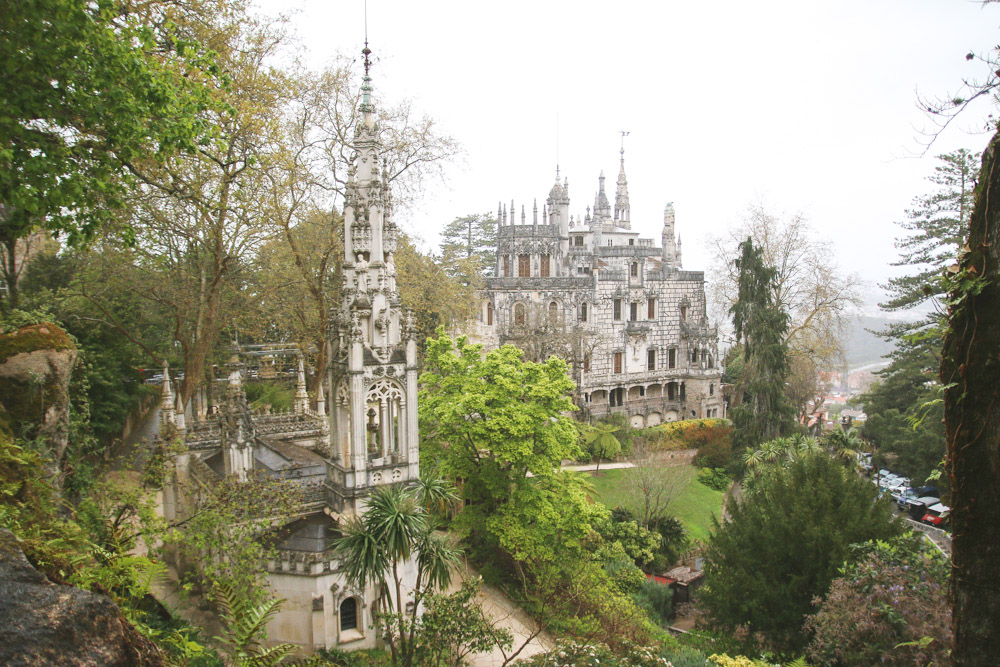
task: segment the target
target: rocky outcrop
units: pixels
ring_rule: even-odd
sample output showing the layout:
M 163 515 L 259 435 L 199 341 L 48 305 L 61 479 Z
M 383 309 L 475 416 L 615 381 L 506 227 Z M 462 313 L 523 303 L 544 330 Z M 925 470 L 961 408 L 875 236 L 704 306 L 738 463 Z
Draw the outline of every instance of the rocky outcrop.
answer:
M 6 334 L 0 334 L 0 432 L 6 431 L 13 435 L 26 434 L 41 439 L 49 448 L 51 458 L 57 463 L 61 460 L 68 443 L 69 395 L 69 381 L 77 356 L 76 347 L 64 330 L 54 324 L 44 323 L 25 327 Z
M 28 562 L 12 534 L 6 530 L 0 530 L 0 665 L 160 665 L 162 661 L 156 647 L 139 635 L 123 617 L 114 602 L 105 596 L 68 586 L 53 584 Z

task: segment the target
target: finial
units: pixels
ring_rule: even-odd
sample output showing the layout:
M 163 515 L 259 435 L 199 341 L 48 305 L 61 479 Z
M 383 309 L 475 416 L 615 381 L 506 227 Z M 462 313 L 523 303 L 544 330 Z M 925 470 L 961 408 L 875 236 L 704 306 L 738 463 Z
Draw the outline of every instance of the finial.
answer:
M 365 45 L 362 52 L 364 59 L 365 76 L 368 77 L 371 64 L 369 57 L 372 52 L 371 51 L 368 46 L 367 23 L 367 0 L 364 5 L 364 19 Z
M 627 131 L 621 131 L 621 146 L 620 151 L 621 159 L 624 160 L 624 138 L 631 133 Z

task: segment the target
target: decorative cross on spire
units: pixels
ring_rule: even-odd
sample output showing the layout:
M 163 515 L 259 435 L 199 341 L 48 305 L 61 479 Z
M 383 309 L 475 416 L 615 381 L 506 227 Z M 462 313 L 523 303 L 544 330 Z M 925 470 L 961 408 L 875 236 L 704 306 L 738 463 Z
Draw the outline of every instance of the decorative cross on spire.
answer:
M 630 132 L 626 131 L 622 131 L 620 132 L 621 136 L 621 143 L 620 154 L 623 159 L 624 151 L 624 138 L 630 134 Z

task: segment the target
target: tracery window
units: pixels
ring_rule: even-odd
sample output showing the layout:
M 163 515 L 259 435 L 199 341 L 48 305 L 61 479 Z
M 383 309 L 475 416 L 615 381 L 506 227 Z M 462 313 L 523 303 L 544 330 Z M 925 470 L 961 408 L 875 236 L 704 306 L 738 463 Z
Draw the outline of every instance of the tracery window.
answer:
M 523 326 L 525 323 L 525 309 L 524 304 L 518 303 L 514 305 L 514 324 L 516 325 Z
M 530 277 L 530 255 L 526 254 L 521 254 L 518 258 L 518 277 Z
M 550 277 L 550 256 L 546 254 L 540 257 L 540 277 Z

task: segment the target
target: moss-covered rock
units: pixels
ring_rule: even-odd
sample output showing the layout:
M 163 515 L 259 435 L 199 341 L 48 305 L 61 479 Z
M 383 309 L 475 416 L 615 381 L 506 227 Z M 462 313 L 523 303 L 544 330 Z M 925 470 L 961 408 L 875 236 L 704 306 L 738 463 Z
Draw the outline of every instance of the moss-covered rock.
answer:
M 0 335 L 0 431 L 17 436 L 41 439 L 48 447 L 54 461 L 60 461 L 67 445 L 69 410 L 69 381 L 77 356 L 77 349 L 67 333 L 55 324 L 45 323 L 24 327 L 12 332 Z

